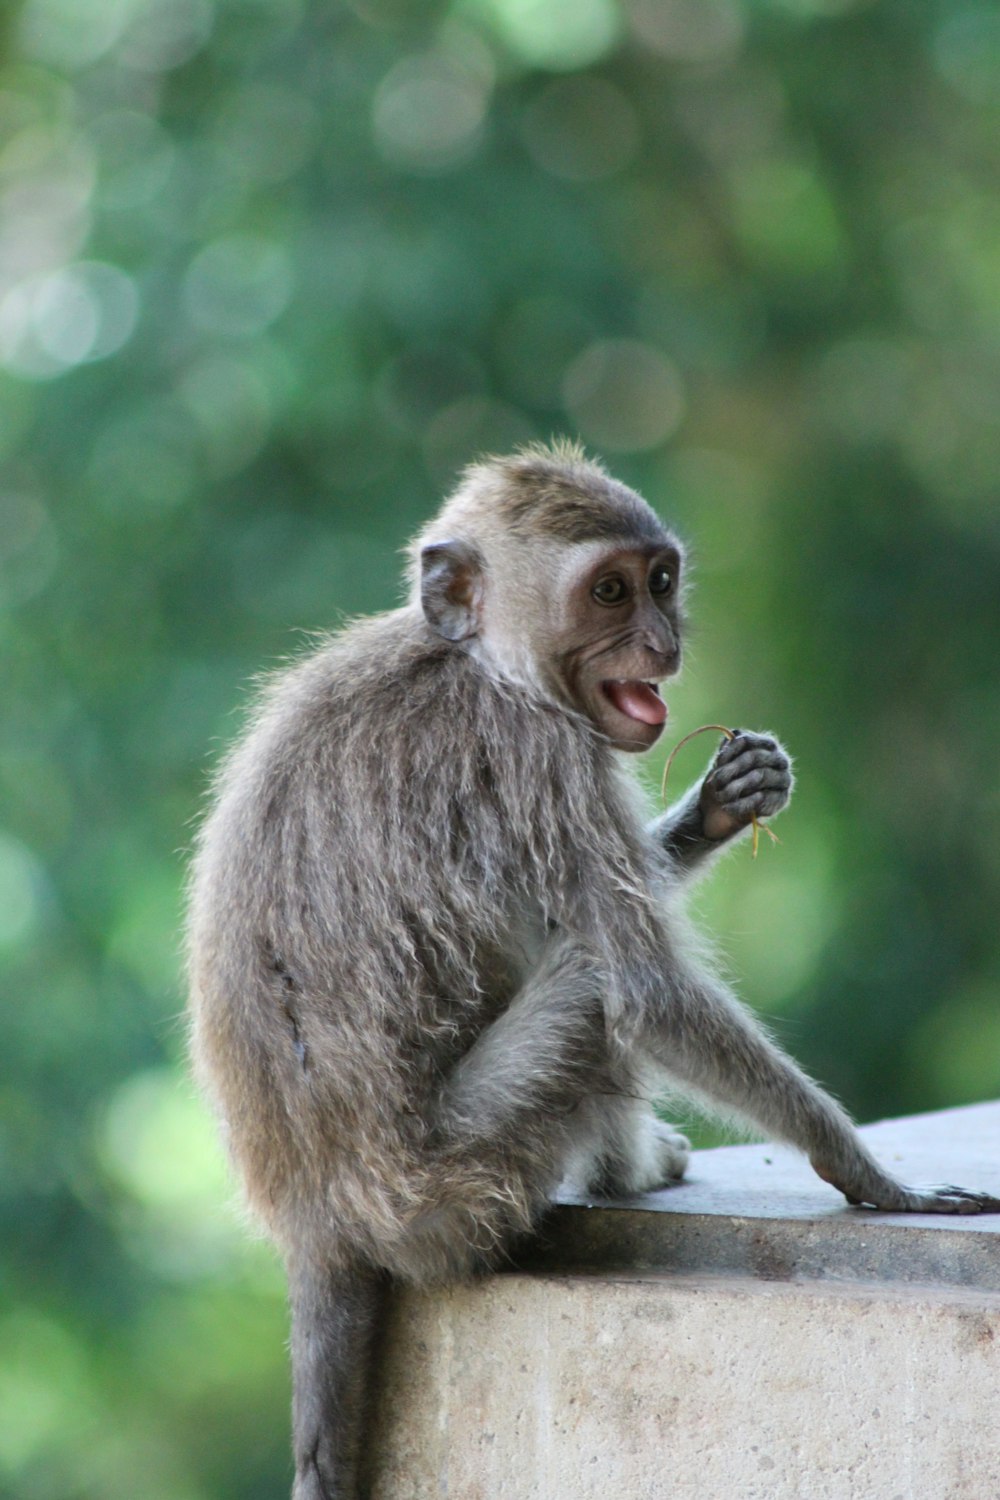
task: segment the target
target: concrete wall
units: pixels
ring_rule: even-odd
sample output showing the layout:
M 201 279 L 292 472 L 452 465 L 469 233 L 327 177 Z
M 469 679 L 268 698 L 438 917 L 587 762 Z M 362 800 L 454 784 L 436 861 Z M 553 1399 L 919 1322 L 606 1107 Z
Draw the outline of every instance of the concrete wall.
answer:
M 794 1158 L 769 1147 L 740 1147 L 696 1156 L 690 1187 L 620 1205 L 562 1207 L 527 1267 L 442 1293 L 400 1295 L 392 1317 L 378 1446 L 377 1500 L 606 1500 L 997 1500 L 1000 1495 L 1000 1219 L 914 1219 L 848 1210 Z M 866 1132 L 872 1146 L 908 1180 L 954 1180 L 1000 1192 L 1000 1105 L 880 1125 Z

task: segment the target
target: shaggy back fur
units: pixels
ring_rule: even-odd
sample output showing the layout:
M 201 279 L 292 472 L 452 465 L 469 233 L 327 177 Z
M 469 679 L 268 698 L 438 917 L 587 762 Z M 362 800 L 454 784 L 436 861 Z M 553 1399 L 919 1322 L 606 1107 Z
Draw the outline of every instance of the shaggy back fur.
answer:
M 192 892 L 191 945 L 196 1058 L 228 1126 L 230 1143 L 255 1209 L 281 1242 L 302 1234 L 304 1205 L 315 1237 L 406 1275 L 396 1256 L 416 1217 L 462 1201 L 476 1224 L 475 1253 L 502 1237 L 507 1225 L 527 1225 L 537 1207 L 537 1184 L 514 1185 L 508 1203 L 495 1203 L 492 1167 L 445 1161 L 428 1132 L 436 1089 L 478 1034 L 509 1003 L 544 941 L 533 914 L 592 954 L 609 997 L 633 987 L 644 934 L 649 965 L 662 958 L 664 935 L 650 894 L 653 865 L 608 746 L 586 723 L 488 675 L 460 648 L 438 640 L 412 607 L 352 626 L 268 687 L 245 737 L 218 774 L 215 806 L 202 830 Z M 512 961 L 508 934 L 524 928 L 524 965 Z M 623 905 L 634 912 L 627 953 L 618 940 Z

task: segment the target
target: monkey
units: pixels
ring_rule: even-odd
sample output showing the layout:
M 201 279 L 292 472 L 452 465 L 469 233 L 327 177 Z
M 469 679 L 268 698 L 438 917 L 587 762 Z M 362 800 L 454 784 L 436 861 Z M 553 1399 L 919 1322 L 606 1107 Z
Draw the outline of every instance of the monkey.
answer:
M 658 1118 L 650 1103 L 667 1085 L 802 1150 L 817 1173 L 856 1206 L 936 1213 L 1000 1212 L 1000 1199 L 952 1186 L 907 1187 L 885 1171 L 860 1140 L 846 1113 L 781 1050 L 706 962 L 682 908 L 685 883 L 757 820 L 781 813 L 793 790 L 791 759 L 773 734 L 739 731 L 718 749 L 705 773 L 671 809 L 649 819 L 630 767 L 660 738 L 668 711 L 660 689 L 681 668 L 686 586 L 684 547 L 646 502 L 571 441 L 474 462 L 410 550 L 408 599 L 401 607 L 334 632 L 265 685 L 246 730 L 220 766 L 191 867 L 188 926 L 193 1056 L 253 1210 L 286 1261 L 292 1328 L 294 1500 L 354 1500 L 371 1492 L 366 1437 L 384 1298 L 392 1284 L 433 1285 L 495 1267 L 540 1221 L 559 1186 L 593 1194 L 638 1194 L 679 1181 L 688 1162 L 688 1139 Z

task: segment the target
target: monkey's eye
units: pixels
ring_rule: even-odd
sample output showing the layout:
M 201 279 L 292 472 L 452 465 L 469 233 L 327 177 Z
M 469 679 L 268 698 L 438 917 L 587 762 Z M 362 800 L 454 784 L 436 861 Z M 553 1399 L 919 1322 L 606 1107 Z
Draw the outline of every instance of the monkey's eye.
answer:
M 661 597 L 667 595 L 673 587 L 673 581 L 669 568 L 661 565 L 653 570 L 649 577 L 648 586 L 651 595 Z
M 629 595 L 629 590 L 626 582 L 620 575 L 610 575 L 600 580 L 592 589 L 592 597 L 602 605 L 616 605 L 625 601 Z

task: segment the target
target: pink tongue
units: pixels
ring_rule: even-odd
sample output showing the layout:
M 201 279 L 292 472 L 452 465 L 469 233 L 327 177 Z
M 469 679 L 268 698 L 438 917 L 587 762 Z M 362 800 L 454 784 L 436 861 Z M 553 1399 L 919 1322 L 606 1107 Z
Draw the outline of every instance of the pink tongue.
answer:
M 658 725 L 664 723 L 667 717 L 667 706 L 656 692 L 646 683 L 639 681 L 608 681 L 603 686 L 607 695 L 618 710 L 628 717 L 650 725 Z

